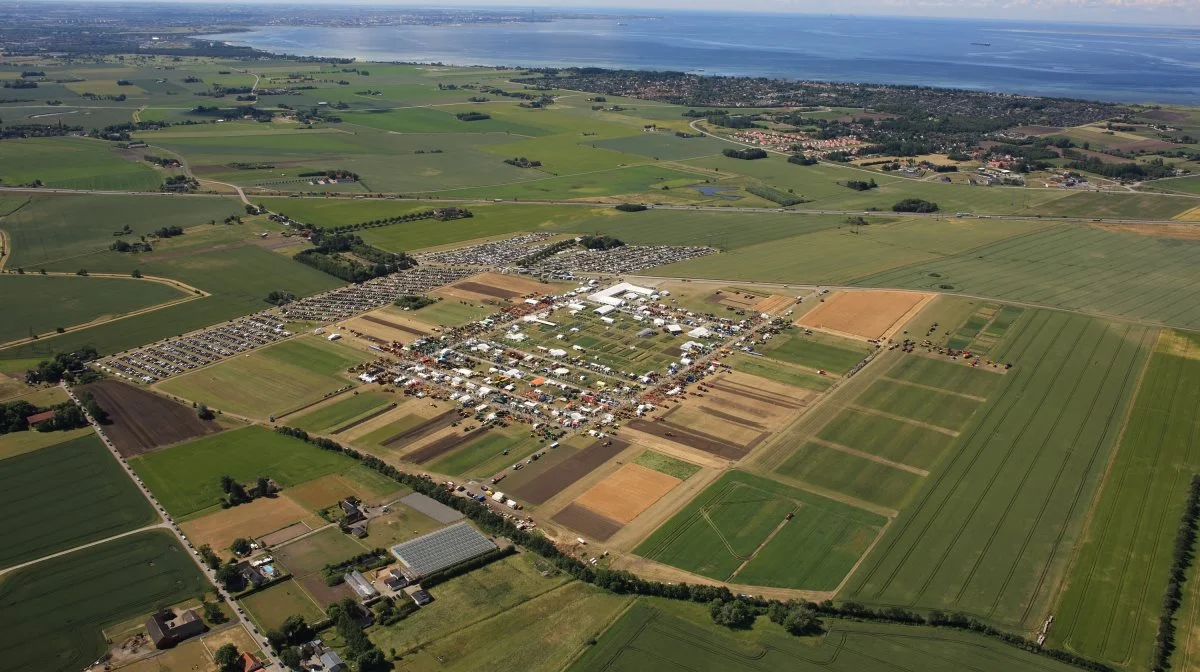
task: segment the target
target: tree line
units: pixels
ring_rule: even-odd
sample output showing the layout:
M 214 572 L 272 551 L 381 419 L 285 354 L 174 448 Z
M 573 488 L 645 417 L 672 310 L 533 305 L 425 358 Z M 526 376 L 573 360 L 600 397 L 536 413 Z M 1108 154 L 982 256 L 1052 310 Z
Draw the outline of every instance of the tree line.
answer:
M 1180 522 L 1173 550 L 1172 560 L 1167 587 L 1163 599 L 1152 659 L 1152 669 L 1159 671 L 1169 669 L 1171 655 L 1175 648 L 1176 627 L 1175 615 L 1182 603 L 1183 595 L 1183 586 L 1187 579 L 1187 572 L 1193 564 L 1198 522 L 1200 522 L 1200 475 L 1195 475 L 1190 484 L 1189 493 Z
M 949 614 L 934 610 L 929 616 L 899 608 L 874 609 L 850 602 L 836 607 L 830 599 L 820 603 L 801 601 L 783 602 L 733 594 L 725 587 L 680 583 L 670 584 L 647 580 L 626 571 L 593 567 L 564 553 L 546 537 L 518 528 L 503 516 L 471 500 L 452 494 L 431 479 L 404 472 L 378 458 L 321 437 L 312 437 L 302 429 L 278 426 L 277 432 L 306 442 L 320 449 L 340 453 L 412 489 L 461 512 L 485 532 L 504 537 L 544 558 L 558 569 L 579 580 L 617 594 L 649 596 L 708 604 L 724 621 L 745 622 L 746 614 L 765 615 L 797 634 L 809 634 L 820 628 L 819 616 L 848 619 L 943 627 L 970 631 L 997 639 L 1027 651 L 1096 672 L 1117 672 L 1114 668 L 1069 652 L 1045 648 L 1022 636 L 1005 632 L 963 614 Z M 724 607 L 725 603 L 740 602 L 740 607 Z M 721 607 L 713 607 L 714 602 L 721 602 Z

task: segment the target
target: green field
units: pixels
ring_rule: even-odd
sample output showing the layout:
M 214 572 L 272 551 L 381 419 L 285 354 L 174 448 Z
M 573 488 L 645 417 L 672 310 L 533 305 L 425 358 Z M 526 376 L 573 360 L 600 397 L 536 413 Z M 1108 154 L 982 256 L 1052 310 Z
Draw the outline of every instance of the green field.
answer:
M 164 226 L 190 226 L 208 223 L 212 219 L 221 220 L 230 215 L 244 212 L 234 199 L 221 197 L 201 198 L 194 197 L 103 195 L 74 195 L 54 194 L 31 197 L 27 205 L 0 220 L 0 226 L 10 235 L 13 255 L 7 264 L 8 269 L 23 267 L 28 271 L 58 261 L 68 265 L 63 269 L 73 273 L 83 265 L 93 271 L 103 270 L 79 261 L 79 257 L 95 251 L 107 251 L 111 243 L 118 238 L 112 234 L 128 224 L 134 233 L 120 237 L 128 242 Z
M 279 628 L 288 617 L 301 615 L 310 624 L 320 622 L 324 617 L 324 613 L 303 590 L 297 581 L 291 580 L 276 584 L 240 600 L 239 604 L 250 614 L 254 621 L 264 632 Z
M 818 375 L 808 371 L 795 368 L 761 358 L 738 354 L 725 361 L 736 371 L 765 378 L 804 389 L 819 391 L 823 391 L 829 388 L 834 382 L 832 378 Z
M 1045 223 L 1029 221 L 918 218 L 884 220 L 866 227 L 823 227 L 817 231 L 734 248 L 724 254 L 702 257 L 653 269 L 652 274 L 670 277 L 708 278 L 741 281 L 761 281 L 830 284 L 848 283 L 864 276 L 971 251 L 978 247 L 1012 238 L 1023 239 L 1032 231 L 1045 227 Z M 804 221 L 804 215 L 777 215 L 782 219 Z M 876 282 L 873 286 L 891 286 Z M 844 222 L 844 216 L 834 221 Z
M 964 428 L 950 452 L 911 506 L 904 510 L 853 577 L 844 598 L 868 603 L 960 611 L 1009 627 L 1025 628 L 1040 624 L 1056 594 L 1117 437 L 1134 382 L 1154 336 L 1151 329 L 1051 311 L 1033 311 L 1021 331 L 1005 341 L 998 356 L 1015 363 L 991 397 Z
M 130 464 L 171 515 L 176 517 L 187 516 L 217 505 L 221 495 L 220 480 L 223 475 L 229 475 L 243 483 L 251 482 L 259 476 L 269 477 L 284 488 L 353 466 L 354 462 L 349 458 L 312 447 L 305 443 L 258 426 L 253 426 L 219 434 L 130 459 Z
M 166 531 L 150 531 L 113 541 L 26 567 L 0 579 L 0 628 L 6 635 L 0 639 L 0 670 L 40 670 L 48 672 L 75 672 L 94 662 L 108 647 L 101 633 L 102 628 L 202 594 L 211 588 L 188 554 Z M 73 584 L 64 591 L 63 580 L 69 576 Z
M 1109 474 L 1060 601 L 1055 609 L 1056 619 L 1051 641 L 1087 657 L 1134 670 L 1150 659 L 1179 520 L 1192 476 L 1200 472 L 1200 421 L 1200 390 L 1194 382 L 1200 377 L 1200 337 L 1166 332 L 1152 357 Z M 1188 637 L 1188 631 L 1181 628 L 1181 640 Z
M 569 577 L 550 569 L 549 565 L 532 554 L 522 553 L 495 562 L 438 585 L 435 601 L 403 621 L 391 626 L 369 628 L 368 635 L 384 652 L 394 648 L 401 651 L 451 635 L 463 628 L 464 623 L 479 622 L 512 609 L 537 597 L 560 589 L 569 582 Z M 470 619 L 461 618 L 466 613 L 470 613 Z M 544 576 L 542 572 L 548 570 L 551 576 Z
M 881 516 L 743 472 L 730 472 L 714 483 L 634 550 L 641 556 L 709 577 L 736 583 L 830 591 L 840 583 L 886 521 Z M 795 518 L 785 522 L 785 515 L 794 511 Z
M 429 470 L 437 473 L 458 476 L 480 478 L 489 478 L 510 465 L 523 460 L 544 446 L 521 431 L 523 427 L 513 430 L 498 430 L 490 432 L 428 465 Z
M 157 522 L 155 512 L 113 457 L 93 433 L 58 444 L 0 460 L 0 535 L 5 542 L 0 548 L 0 567 L 10 566 Z M 36 515 L 30 515 L 30 502 L 37 502 Z
M 699 471 L 701 467 L 685 461 L 651 450 L 647 450 L 634 459 L 634 463 L 679 479 L 684 481 Z
M 447 327 L 458 326 L 482 319 L 493 312 L 493 309 L 482 306 L 466 303 L 456 298 L 448 298 L 420 309 L 412 314 L 414 318 L 432 326 L 443 326 Z
M 57 265 L 73 272 L 81 267 L 126 275 L 138 267 L 144 274 L 173 278 L 210 292 L 211 296 L 63 335 L 42 339 L 0 352 L 0 358 L 7 360 L 38 359 L 91 344 L 103 353 L 116 352 L 215 324 L 267 308 L 265 298 L 270 291 L 284 289 L 300 297 L 334 288 L 343 283 L 333 277 L 255 245 L 236 245 L 228 249 L 181 250 L 180 256 L 159 260 L 150 255 L 121 255 L 106 251 L 72 261 L 58 261 Z
M 35 274 L 17 275 L 6 274 L 0 277 L 0 313 L 6 317 L 0 327 L 0 343 L 86 323 L 104 317 L 113 317 L 187 296 L 182 291 L 162 283 L 128 278 L 85 277 L 77 276 L 43 276 Z M 50 305 L 54 306 L 53 312 L 45 309 Z
M 317 409 L 289 419 L 288 424 L 314 433 L 329 433 L 358 418 L 369 415 L 392 402 L 395 397 L 379 392 L 365 392 L 352 394 Z
M 85 427 L 80 429 L 56 432 L 42 432 L 32 431 L 12 432 L 0 436 L 0 459 L 3 459 L 20 455 L 89 435 L 94 431 L 90 427 Z
M 257 350 L 246 355 L 228 359 L 215 365 L 170 379 L 160 385 L 164 392 L 192 401 L 207 403 L 211 408 L 247 416 L 264 418 L 270 415 L 280 415 L 348 385 L 348 379 L 341 376 L 349 367 L 368 360 L 367 354 L 314 336 L 297 338 Z
M 1200 287 L 1191 281 L 1200 251 L 1200 241 L 1121 233 L 1078 224 L 1062 224 L 959 254 L 858 278 L 855 285 L 943 290 L 1019 301 L 1190 328 L 1200 327 Z
M 864 457 L 831 448 L 819 443 L 809 442 L 793 452 L 787 460 L 775 469 L 774 473 L 836 491 L 875 504 L 897 510 L 903 507 L 912 492 L 924 482 L 924 476 L 873 461 Z
M 735 631 L 711 624 L 703 606 L 644 599 L 637 603 L 568 669 L 572 672 L 636 672 L 653 669 L 688 670 L 694 672 L 769 672 L 784 670 L 799 672 L 948 672 L 1009 672 L 1019 670 L 1046 672 L 1067 672 L 1078 669 L 978 635 L 945 629 L 834 620 L 825 620 L 826 634 L 819 638 L 795 638 L 761 616 L 751 630 Z
M 812 369 L 825 370 L 838 374 L 846 373 L 874 350 L 874 346 L 862 342 L 815 332 L 811 335 L 805 335 L 801 330 L 795 329 L 776 335 L 759 349 L 769 358 Z
M 5 162 L 0 168 L 0 182 L 8 186 L 26 185 L 39 179 L 47 188 L 104 190 L 157 191 L 166 173 L 157 171 L 138 154 L 131 159 L 123 158 L 115 152 L 112 144 L 101 140 L 86 138 L 57 137 L 53 138 L 14 139 L 5 141 Z

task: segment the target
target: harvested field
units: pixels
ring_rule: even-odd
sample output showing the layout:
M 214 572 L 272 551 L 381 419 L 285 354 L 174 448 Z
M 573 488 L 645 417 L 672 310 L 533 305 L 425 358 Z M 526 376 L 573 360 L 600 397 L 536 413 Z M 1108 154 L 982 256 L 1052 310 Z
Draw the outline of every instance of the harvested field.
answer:
M 428 336 L 429 332 L 387 320 L 371 315 L 366 315 L 361 318 L 367 321 L 411 334 L 417 336 Z
M 597 541 L 606 541 L 622 528 L 623 524 L 599 514 L 577 503 L 572 503 L 553 516 L 552 520 Z
M 393 448 L 402 443 L 409 442 L 414 442 L 426 437 L 445 427 L 448 427 L 460 417 L 456 410 L 451 409 L 444 412 L 419 424 L 381 441 L 381 445 L 386 448 Z
M 541 294 L 548 291 L 547 286 L 539 282 L 520 277 L 489 272 L 476 275 L 438 290 L 436 293 L 473 301 L 483 301 L 495 303 L 497 299 L 507 301 L 533 293 Z
M 148 391 L 114 380 L 103 380 L 83 386 L 79 390 L 93 394 L 99 405 L 110 415 L 111 423 L 105 427 L 105 431 L 123 457 L 131 457 L 165 445 L 173 444 L 207 434 L 219 432 L 221 428 L 215 421 L 201 421 L 194 410 Z
M 693 431 L 666 421 L 653 422 L 639 419 L 627 424 L 629 428 L 660 438 L 664 439 L 730 460 L 736 460 L 746 455 L 753 446 L 732 444 L 714 435 Z M 752 443 L 756 445 L 766 438 L 767 432 L 762 432 Z
M 734 290 L 717 290 L 705 300 L 709 302 L 737 309 L 750 309 L 761 301 L 765 300 L 767 296 Z
M 278 496 L 271 498 L 260 498 L 245 504 L 216 512 L 181 524 L 182 529 L 196 546 L 207 544 L 220 553 L 224 553 L 237 538 L 255 538 L 291 525 L 297 522 L 304 522 L 309 529 L 321 525 L 321 521 L 293 500 L 285 496 Z
M 459 290 L 482 295 L 507 300 L 521 296 L 520 293 L 471 281 L 465 281 L 452 286 Z
M 1165 121 L 1169 122 L 1186 121 L 1189 117 L 1188 113 L 1158 109 L 1139 112 L 1137 116 L 1158 121 Z
M 456 431 L 441 437 L 406 455 L 404 459 L 418 464 L 422 464 L 446 454 L 467 443 L 473 441 L 487 433 L 490 427 L 485 426 L 470 432 Z
M 574 503 L 621 524 L 628 523 L 683 481 L 635 463 L 628 463 L 581 495 Z
M 281 529 L 276 530 L 262 536 L 257 539 L 260 545 L 267 547 L 274 546 L 289 541 L 305 534 L 311 530 L 308 525 L 298 522 Z
M 1150 139 L 1146 139 L 1138 141 L 1110 145 L 1110 149 L 1127 153 L 1154 153 L 1174 150 L 1180 148 L 1180 145 L 1162 140 Z
M 288 617 L 295 615 L 302 616 L 310 623 L 317 622 L 323 619 L 324 615 L 318 606 L 305 593 L 296 580 L 279 583 L 247 597 L 240 602 L 246 611 L 250 614 L 262 630 L 278 629 Z
M 837 292 L 826 298 L 824 302 L 798 320 L 797 325 L 817 329 L 821 329 L 867 339 L 879 339 L 900 326 L 930 299 L 933 295 L 911 292 L 885 291 L 855 291 L 851 292 Z
M 328 586 L 322 576 L 318 573 L 310 575 L 298 580 L 305 591 L 322 609 L 348 598 L 355 598 L 356 594 L 350 586 L 344 583 L 336 586 Z
M 773 314 L 795 304 L 795 299 L 791 297 L 778 295 L 770 295 L 752 306 L 753 312 Z
M 379 503 L 406 490 L 398 484 L 366 467 L 356 465 L 340 472 L 326 475 L 287 489 L 283 494 L 309 511 L 317 511 L 332 506 L 345 497 L 353 495 L 369 504 Z
M 334 434 L 340 434 L 350 430 L 362 424 L 364 424 L 392 410 L 398 406 L 394 403 L 391 403 L 383 408 L 373 412 L 368 415 L 336 428 L 331 432 Z
M 626 449 L 631 444 L 617 439 L 611 439 L 604 441 L 597 441 L 564 461 L 544 471 L 529 482 L 515 488 L 512 492 L 517 498 L 533 504 L 542 504 Z

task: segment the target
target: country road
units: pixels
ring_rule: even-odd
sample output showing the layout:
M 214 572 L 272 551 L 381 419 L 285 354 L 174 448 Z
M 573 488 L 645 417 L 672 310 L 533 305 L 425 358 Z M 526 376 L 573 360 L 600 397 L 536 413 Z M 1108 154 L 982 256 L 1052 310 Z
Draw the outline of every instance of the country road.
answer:
M 282 663 L 271 649 L 269 644 L 229 593 L 216 580 L 214 571 L 208 568 L 177 525 L 124 459 L 104 432 L 102 426 L 92 417 L 70 388 L 64 383 L 63 388 L 71 399 L 80 409 L 110 452 L 142 494 L 147 499 L 164 522 L 152 527 L 160 527 L 170 530 L 176 537 L 200 570 L 208 579 L 213 589 L 232 610 L 249 635 L 259 644 L 266 659 L 265 667 L 270 668 L 278 665 L 280 669 L 285 669 Z M 37 559 L 28 565 L 41 561 Z

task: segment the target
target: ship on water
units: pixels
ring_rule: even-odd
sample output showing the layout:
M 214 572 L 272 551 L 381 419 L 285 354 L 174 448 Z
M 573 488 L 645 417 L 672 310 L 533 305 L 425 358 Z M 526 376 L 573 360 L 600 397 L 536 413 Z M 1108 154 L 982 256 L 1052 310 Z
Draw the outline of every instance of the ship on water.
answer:
M 983 42 L 972 42 L 971 44 L 972 46 L 991 47 L 991 43 Z

